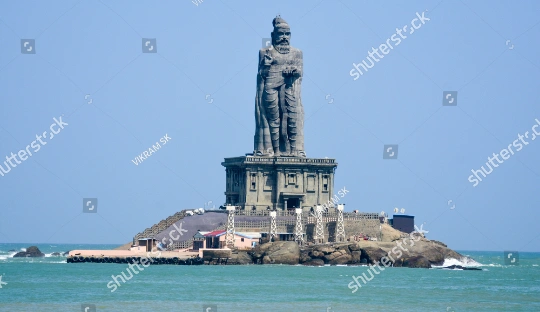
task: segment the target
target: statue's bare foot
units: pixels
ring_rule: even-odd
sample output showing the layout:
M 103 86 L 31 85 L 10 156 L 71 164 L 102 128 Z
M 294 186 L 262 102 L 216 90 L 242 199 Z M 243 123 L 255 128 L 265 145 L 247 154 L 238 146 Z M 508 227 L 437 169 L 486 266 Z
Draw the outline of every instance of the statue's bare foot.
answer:
M 298 154 L 298 156 L 302 157 L 306 157 L 306 155 L 305 151 L 299 151 Z

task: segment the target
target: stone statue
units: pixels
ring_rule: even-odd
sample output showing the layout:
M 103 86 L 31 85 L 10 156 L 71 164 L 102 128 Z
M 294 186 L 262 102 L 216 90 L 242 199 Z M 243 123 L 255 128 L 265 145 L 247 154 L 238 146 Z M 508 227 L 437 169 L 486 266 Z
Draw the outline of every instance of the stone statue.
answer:
M 254 139 L 254 156 L 283 156 L 306 157 L 304 149 L 303 124 L 304 114 L 301 98 L 301 81 L 303 73 L 303 58 L 302 51 L 290 46 L 290 27 L 279 15 L 273 20 L 272 45 L 261 49 L 259 53 L 259 60 L 257 80 L 257 92 L 255 102 L 255 109 L 256 129 Z

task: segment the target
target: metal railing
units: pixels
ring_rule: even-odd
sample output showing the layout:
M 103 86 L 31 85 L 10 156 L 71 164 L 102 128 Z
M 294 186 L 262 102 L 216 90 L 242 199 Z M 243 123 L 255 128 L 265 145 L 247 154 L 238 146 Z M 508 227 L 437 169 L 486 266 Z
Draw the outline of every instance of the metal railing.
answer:
M 172 251 L 178 249 L 190 249 L 192 248 L 194 239 L 189 239 L 189 240 L 178 242 L 176 242 L 167 246 L 167 250 L 170 251 Z
M 151 238 L 165 230 L 173 224 L 186 216 L 185 209 L 172 215 L 137 234 L 132 240 L 135 245 L 140 238 Z M 234 213 L 238 216 L 245 216 L 268 217 L 268 220 L 240 221 L 235 222 L 235 226 L 239 228 L 255 229 L 270 228 L 270 217 L 269 215 L 271 211 L 268 210 L 262 211 L 239 210 Z M 344 222 L 351 221 L 360 221 L 364 224 L 360 225 L 370 232 L 374 232 L 378 231 L 379 221 L 379 213 L 359 213 L 347 212 L 343 214 Z M 323 222 L 337 222 L 338 212 L 323 212 Z M 303 212 L 303 224 L 316 224 L 316 217 L 310 212 Z M 289 220 L 276 220 L 276 225 L 282 229 L 287 227 L 294 226 L 296 221 L 292 218 Z M 174 243 L 168 247 L 175 249 L 180 248 L 188 248 L 183 246 L 192 245 L 193 239 Z M 292 217 L 296 216 L 295 211 L 289 211 L 277 210 L 275 214 L 279 217 Z M 213 230 L 224 230 L 227 226 L 224 224 Z

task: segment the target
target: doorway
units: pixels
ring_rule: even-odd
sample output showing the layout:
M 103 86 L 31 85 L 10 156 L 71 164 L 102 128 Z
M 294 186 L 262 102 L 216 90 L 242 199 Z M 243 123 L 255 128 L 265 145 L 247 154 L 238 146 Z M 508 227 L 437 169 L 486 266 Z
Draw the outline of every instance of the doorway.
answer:
M 287 201 L 287 210 L 293 210 L 297 208 L 301 208 L 300 205 L 300 199 L 298 198 L 289 198 Z

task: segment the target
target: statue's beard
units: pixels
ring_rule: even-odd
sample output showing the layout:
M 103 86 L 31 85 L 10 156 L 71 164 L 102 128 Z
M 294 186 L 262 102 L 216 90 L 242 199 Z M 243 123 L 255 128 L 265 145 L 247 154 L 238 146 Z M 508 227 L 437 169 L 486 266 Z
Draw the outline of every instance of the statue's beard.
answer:
M 276 50 L 280 53 L 282 54 L 286 54 L 290 52 L 290 46 L 288 40 L 282 40 L 279 42 L 277 42 L 273 45 Z

